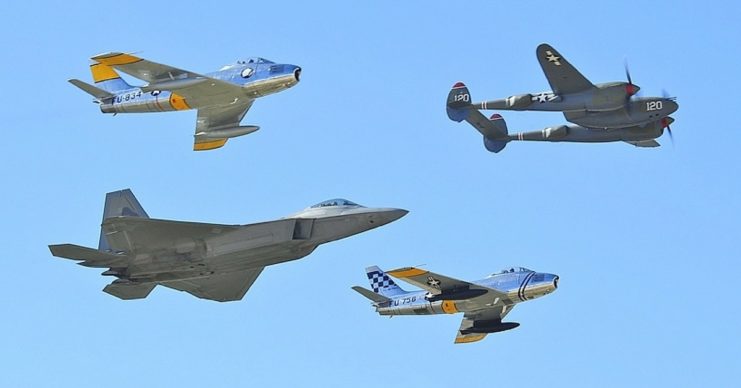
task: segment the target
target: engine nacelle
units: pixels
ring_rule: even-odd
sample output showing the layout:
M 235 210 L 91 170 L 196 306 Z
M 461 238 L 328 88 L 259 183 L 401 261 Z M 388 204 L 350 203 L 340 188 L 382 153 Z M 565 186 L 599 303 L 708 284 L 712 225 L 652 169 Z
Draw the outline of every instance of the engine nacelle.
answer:
M 524 108 L 528 106 L 532 103 L 532 94 L 523 94 L 521 95 L 516 95 L 508 97 L 505 100 L 508 108 L 516 109 L 520 109 Z
M 565 137 L 569 133 L 569 129 L 567 125 L 562 125 L 557 127 L 548 127 L 543 130 L 543 134 L 544 138 L 549 139 L 557 139 Z

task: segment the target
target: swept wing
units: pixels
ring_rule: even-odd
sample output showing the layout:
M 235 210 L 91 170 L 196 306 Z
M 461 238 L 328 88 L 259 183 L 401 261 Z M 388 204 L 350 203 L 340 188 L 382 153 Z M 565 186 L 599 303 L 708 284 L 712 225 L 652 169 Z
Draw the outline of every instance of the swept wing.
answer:
M 480 290 L 485 291 L 485 293 L 502 301 L 510 301 L 507 294 L 495 289 L 487 287 L 439 274 L 413 267 L 406 267 L 386 272 L 387 274 L 426 290 L 433 295 L 462 294 L 467 290 Z M 483 293 L 479 293 L 477 296 L 483 295 Z
M 160 284 L 167 287 L 187 292 L 199 298 L 213 300 L 221 302 L 241 300 L 263 270 L 264 266 L 248 270 L 214 275 L 203 278 L 161 282 Z
M 239 124 L 252 105 L 254 100 L 248 99 L 241 99 L 227 105 L 219 105 L 202 108 L 198 110 L 197 121 L 194 139 L 194 150 L 209 150 L 221 147 L 225 144 L 228 138 L 232 137 L 239 136 L 253 132 L 259 128 L 255 126 L 246 126 L 240 127 Z
M 502 303 L 487 309 L 466 312 L 462 321 L 455 339 L 455 343 L 467 343 L 479 341 L 486 337 L 488 333 L 483 331 L 492 330 L 490 332 L 507 330 L 519 326 L 517 323 L 508 323 L 502 324 L 501 320 L 509 313 L 514 306 L 513 304 L 506 304 Z

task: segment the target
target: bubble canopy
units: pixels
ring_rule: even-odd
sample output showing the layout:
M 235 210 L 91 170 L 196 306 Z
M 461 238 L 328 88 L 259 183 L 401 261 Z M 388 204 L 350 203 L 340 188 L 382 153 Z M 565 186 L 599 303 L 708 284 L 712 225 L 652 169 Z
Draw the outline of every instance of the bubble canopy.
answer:
M 360 207 L 360 205 L 348 200 L 340 198 L 335 199 L 327 200 L 314 205 L 309 208 L 313 208 L 312 209 L 316 208 L 333 207 L 339 206 L 354 207 Z
M 245 60 L 241 60 L 236 62 L 239 64 L 260 64 L 264 63 L 268 64 L 272 64 L 275 63 L 267 59 L 259 57 L 253 57 Z
M 502 270 L 491 275 L 492 276 L 509 273 L 526 272 L 533 272 L 533 271 L 527 268 L 523 267 L 511 267 Z

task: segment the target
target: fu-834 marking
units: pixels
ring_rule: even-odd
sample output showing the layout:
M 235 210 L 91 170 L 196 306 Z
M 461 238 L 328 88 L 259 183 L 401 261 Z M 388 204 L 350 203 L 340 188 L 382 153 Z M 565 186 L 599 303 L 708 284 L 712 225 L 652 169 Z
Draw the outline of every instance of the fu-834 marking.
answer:
M 117 95 L 115 99 L 115 103 L 120 103 L 129 101 L 142 96 L 142 92 L 143 91 L 139 90 L 134 92 L 118 95 Z

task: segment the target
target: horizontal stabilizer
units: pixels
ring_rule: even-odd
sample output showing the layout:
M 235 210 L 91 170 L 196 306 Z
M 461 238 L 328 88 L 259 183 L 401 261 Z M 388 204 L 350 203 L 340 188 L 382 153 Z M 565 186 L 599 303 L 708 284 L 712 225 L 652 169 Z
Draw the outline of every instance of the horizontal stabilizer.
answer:
M 100 251 L 96 249 L 70 244 L 59 244 L 57 245 L 50 245 L 49 248 L 53 256 L 68 259 L 82 261 L 81 265 L 92 267 L 98 267 L 102 268 L 111 267 L 124 267 L 128 265 L 128 256 L 124 255 L 118 255 Z
M 100 100 L 110 99 L 116 96 L 109 92 L 94 86 L 86 83 L 77 79 L 71 79 L 67 81 L 89 94 Z
M 359 286 L 353 286 L 352 289 L 374 302 L 375 304 L 379 304 L 392 301 L 391 299 Z
M 106 286 L 103 291 L 124 300 L 139 299 L 146 298 L 156 285 L 156 283 L 140 283 L 121 280 L 117 280 Z

